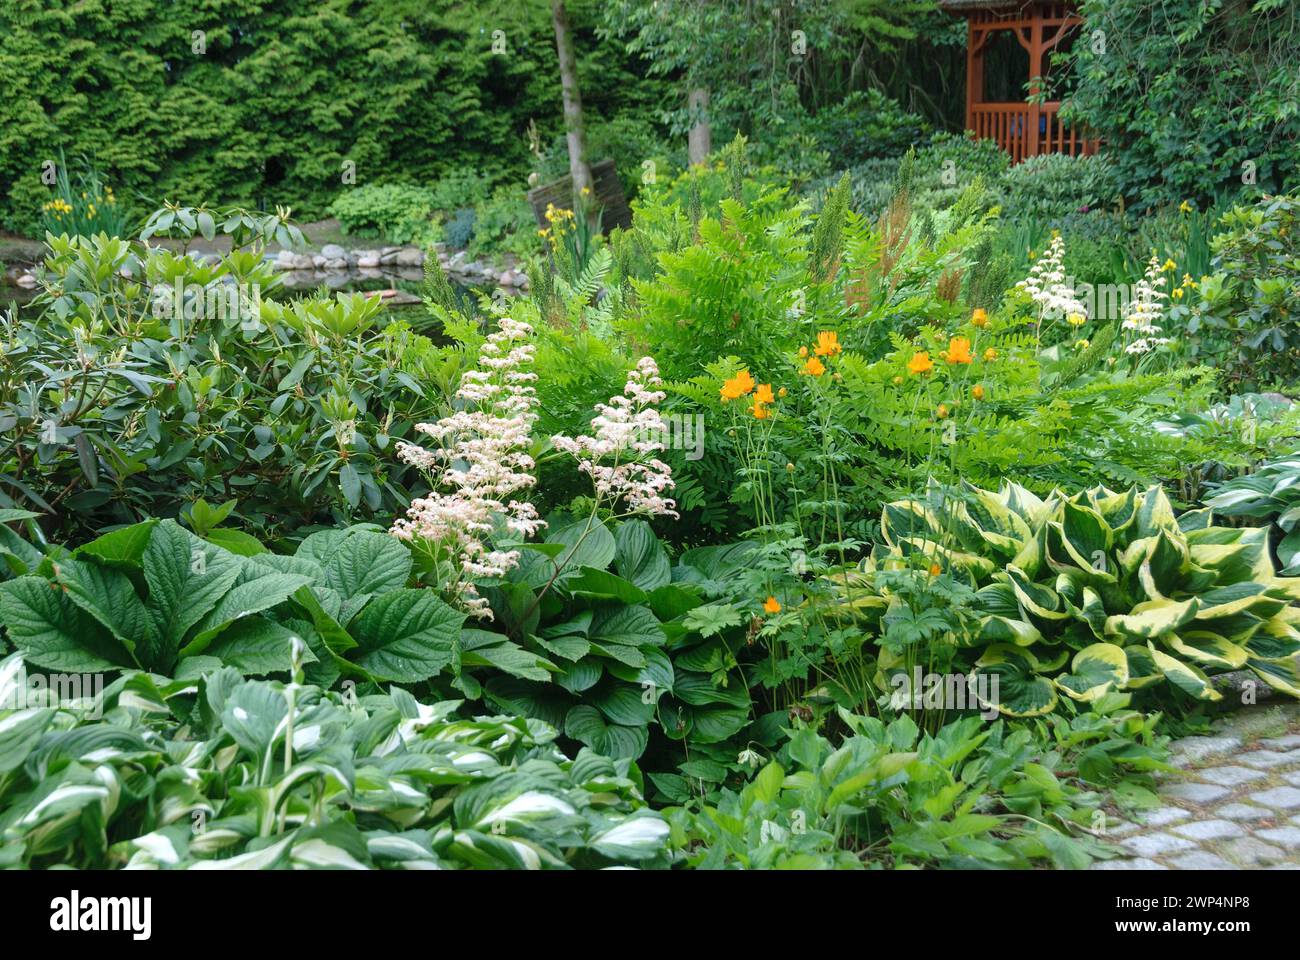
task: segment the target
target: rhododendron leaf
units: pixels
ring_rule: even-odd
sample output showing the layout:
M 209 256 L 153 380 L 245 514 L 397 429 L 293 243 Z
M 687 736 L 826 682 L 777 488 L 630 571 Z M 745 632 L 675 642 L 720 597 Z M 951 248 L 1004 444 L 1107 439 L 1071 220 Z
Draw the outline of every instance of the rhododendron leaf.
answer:
M 152 519 L 104 534 L 74 550 L 74 557 L 89 554 L 113 565 L 139 566 L 154 529 L 158 521 Z
M 456 643 L 465 615 L 455 611 L 427 590 L 401 589 L 388 592 L 370 602 L 354 623 L 354 632 L 358 645 L 353 654 L 354 661 L 379 679 L 407 683 L 428 679 L 453 662 Z

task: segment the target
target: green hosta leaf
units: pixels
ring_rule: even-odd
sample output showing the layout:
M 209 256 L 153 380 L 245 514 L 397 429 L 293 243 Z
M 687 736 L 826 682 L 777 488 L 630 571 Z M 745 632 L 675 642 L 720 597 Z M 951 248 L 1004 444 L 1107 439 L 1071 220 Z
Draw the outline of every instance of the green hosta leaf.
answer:
M 655 614 L 646 606 L 638 604 L 598 610 L 593 619 L 590 634 L 591 641 L 599 641 L 602 645 L 617 644 L 628 646 L 652 645 L 661 646 L 665 643 L 666 637 Z
M 646 662 L 644 666 L 639 668 L 630 667 L 620 662 L 614 661 L 608 664 L 609 672 L 620 679 L 633 684 L 640 690 L 651 690 L 656 698 L 666 692 L 672 693 L 675 677 L 673 665 L 667 654 L 658 649 L 645 649 L 644 653 Z
M 1155 664 L 1168 681 L 1195 698 L 1212 701 L 1222 699 L 1222 695 L 1214 690 L 1205 674 L 1198 668 L 1193 665 L 1177 659 L 1157 649 L 1152 642 L 1148 641 L 1148 647 Z
M 1062 620 L 1069 616 L 1068 612 L 1062 609 L 1063 602 L 1057 593 L 1044 585 L 1032 582 L 1025 572 L 1010 564 L 1006 569 L 1006 575 L 1018 601 L 1026 612 L 1043 620 Z
M 1300 668 L 1294 658 L 1268 660 L 1251 658 L 1247 663 L 1249 668 L 1272 688 L 1294 697 L 1300 698 Z
M 513 715 L 531 717 L 542 720 L 556 728 L 563 728 L 566 713 L 573 702 L 571 697 L 559 690 L 552 684 L 534 682 L 506 676 L 490 678 L 483 687 L 486 698 L 504 712 Z
M 491 645 L 479 646 L 470 651 L 463 651 L 461 655 L 462 668 L 469 666 L 491 666 L 511 675 L 525 679 L 540 681 L 547 681 L 551 679 L 551 674 L 561 669 L 552 662 L 509 641 Z
M 406 683 L 428 679 L 453 662 L 455 647 L 464 615 L 455 611 L 428 590 L 400 589 L 385 593 L 371 601 L 358 617 L 352 630 L 358 645 L 351 658 L 376 678 Z
M 603 673 L 601 662 L 596 658 L 588 658 L 575 663 L 569 664 L 554 677 L 554 681 L 572 694 L 579 694 L 593 687 L 600 679 Z
M 1116 615 L 1106 619 L 1105 632 L 1108 636 L 1117 636 L 1122 639 L 1143 640 L 1178 631 L 1194 618 L 1198 609 L 1198 601 L 1194 598 L 1185 601 L 1163 600 L 1146 601 L 1135 606 L 1132 613 Z
M 1113 689 L 1122 688 L 1129 680 L 1128 659 L 1123 649 L 1118 645 L 1106 643 L 1097 643 L 1084 648 L 1075 654 L 1071 666 L 1073 673 L 1056 678 L 1057 687 L 1075 699 L 1086 702 L 1091 702 Z
M 1124 648 L 1128 664 L 1129 679 L 1124 688 L 1129 690 L 1140 689 L 1163 681 L 1163 674 L 1156 665 L 1150 651 L 1146 646 L 1134 644 Z
M 670 831 L 668 824 L 656 813 L 646 810 L 642 810 L 604 831 L 594 835 L 589 842 L 591 847 L 603 856 L 618 860 L 628 859 L 643 860 L 655 857 L 664 852 Z
M 35 576 L 25 576 L 0 584 L 0 621 L 5 627 L 11 640 L 28 662 L 46 668 L 68 672 L 93 672 L 135 665 L 128 651 L 101 625 L 72 602 L 59 585 Z
M 597 753 L 616 759 L 637 759 L 643 753 L 648 742 L 648 730 L 646 726 L 626 726 L 607 723 L 599 710 L 595 707 L 583 704 L 573 707 L 565 717 L 564 730 L 566 735 L 585 744 Z
M 583 521 L 551 531 L 545 542 L 562 544 L 565 550 L 554 558 L 544 558 L 528 569 L 524 582 L 532 588 L 541 587 L 554 578 L 561 580 L 578 574 L 583 566 L 602 570 L 608 567 L 615 558 L 616 548 L 615 538 L 600 520 L 590 524 Z
M 611 722 L 626 726 L 635 726 L 650 723 L 654 716 L 655 708 L 654 691 L 637 688 L 623 683 L 612 682 L 603 685 L 603 689 L 594 690 L 582 699 L 586 702 L 598 708 Z
M 618 574 L 644 591 L 653 591 L 670 583 L 671 569 L 666 553 L 647 522 L 638 518 L 622 522 L 615 532 L 616 552 L 614 562 Z
M 980 670 L 972 687 L 982 707 L 997 707 L 1002 714 L 1015 717 L 1027 717 L 1040 716 L 1051 712 L 1057 705 L 1058 697 L 1051 681 L 1044 677 L 1030 674 L 1015 663 L 1010 661 L 1003 664 L 995 664 Z
M 288 708 L 284 693 L 267 682 L 253 681 L 237 685 L 226 699 L 221 716 L 222 725 L 240 747 L 256 760 L 261 761 L 274 742 L 281 723 L 287 716 Z
M 1239 669 L 1244 667 L 1249 656 L 1248 650 L 1215 633 L 1207 631 L 1185 630 L 1177 634 L 1166 637 L 1165 642 L 1175 653 L 1200 663 L 1226 669 Z
M 23 764 L 56 714 L 54 709 L 41 708 L 19 710 L 6 716 L 0 716 L 0 775 L 8 774 Z
M 582 567 L 576 575 L 568 578 L 563 585 L 572 596 L 592 599 L 615 600 L 625 604 L 645 603 L 649 599 L 646 593 L 630 581 L 609 572 L 588 567 Z
M 156 610 L 161 644 L 175 652 L 188 630 L 214 608 L 239 575 L 244 560 L 208 544 L 170 520 L 164 520 L 155 528 L 142 556 L 144 573 L 150 589 L 150 605 Z

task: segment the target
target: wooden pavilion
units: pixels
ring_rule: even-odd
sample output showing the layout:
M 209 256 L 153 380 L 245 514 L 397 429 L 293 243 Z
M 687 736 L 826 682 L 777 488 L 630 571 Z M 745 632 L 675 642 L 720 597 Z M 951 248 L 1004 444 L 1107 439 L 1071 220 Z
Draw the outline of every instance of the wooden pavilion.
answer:
M 964 17 L 968 23 L 966 126 L 976 137 L 994 140 L 1015 162 L 1044 153 L 1091 154 L 1098 150 L 1098 142 L 1063 124 L 1059 117 L 1060 101 L 1051 99 L 1034 102 L 1043 91 L 1050 98 L 1052 91 L 1050 54 L 1075 41 L 1082 22 L 1073 3 L 1044 0 L 939 0 L 939 6 L 949 13 Z M 1028 102 L 1023 99 L 1026 82 L 1030 94 Z

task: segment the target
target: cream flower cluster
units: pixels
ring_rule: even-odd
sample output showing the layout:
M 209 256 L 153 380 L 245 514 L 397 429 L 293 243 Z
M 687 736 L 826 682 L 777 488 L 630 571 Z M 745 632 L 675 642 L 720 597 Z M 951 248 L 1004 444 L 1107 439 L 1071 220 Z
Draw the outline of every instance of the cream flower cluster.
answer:
M 390 532 L 401 539 L 428 541 L 452 556 L 466 576 L 453 589 L 465 608 L 477 617 L 493 619 L 485 598 L 479 597 L 470 577 L 501 577 L 519 562 L 518 550 L 491 550 L 486 542 L 502 518 L 510 531 L 525 538 L 545 526 L 531 503 L 511 498 L 513 494 L 535 485 L 534 462 L 528 452 L 536 412 L 535 374 L 525 369 L 534 359 L 531 325 L 503 316 L 498 330 L 487 338 L 480 349 L 478 368 L 464 373 L 456 396 L 466 407 L 433 424 L 419 423 L 415 429 L 440 443 L 433 450 L 400 441 L 396 447 L 399 458 L 435 475 L 433 493 L 413 501 L 405 518 L 396 521 Z
M 1041 319 L 1051 319 L 1074 316 L 1087 317 L 1087 307 L 1076 297 L 1072 288 L 1066 284 L 1063 264 L 1064 256 L 1064 240 L 1058 232 L 1052 238 L 1048 251 L 1034 263 L 1027 278 L 1017 283 L 1016 288 L 1025 290 L 1038 305 Z
M 676 516 L 674 501 L 663 494 L 674 486 L 670 467 L 651 455 L 665 448 L 660 439 L 668 433 L 657 407 L 667 394 L 657 388 L 662 384 L 654 359 L 644 356 L 629 373 L 623 394 L 611 398 L 609 404 L 596 404 L 597 416 L 591 420 L 596 435 L 573 438 L 562 435 L 551 437 L 554 446 L 578 459 L 579 469 L 592 477 L 598 500 L 625 501 L 632 512 Z
M 1144 354 L 1159 346 L 1172 342 L 1170 338 L 1161 336 L 1162 329 L 1159 323 L 1163 316 L 1165 303 L 1170 298 L 1162 289 L 1167 282 L 1157 255 L 1153 254 L 1143 279 L 1134 284 L 1134 295 L 1125 307 L 1122 329 L 1136 333 L 1137 338 L 1126 346 L 1125 352 L 1131 354 Z

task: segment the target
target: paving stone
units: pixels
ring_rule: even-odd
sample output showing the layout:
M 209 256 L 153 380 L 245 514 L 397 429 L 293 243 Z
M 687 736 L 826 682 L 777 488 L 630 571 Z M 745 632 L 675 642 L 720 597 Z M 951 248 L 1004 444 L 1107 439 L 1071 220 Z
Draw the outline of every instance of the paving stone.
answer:
M 1195 821 L 1172 827 L 1171 832 L 1194 840 L 1205 841 L 1241 837 L 1247 832 L 1239 825 L 1230 821 L 1221 819 L 1211 819 Z
M 1300 870 L 1300 864 L 1294 863 L 1283 863 L 1265 867 L 1268 870 Z
M 1283 751 L 1300 749 L 1300 734 L 1290 734 L 1282 737 L 1270 738 L 1260 741 L 1261 745 L 1272 750 Z
M 1281 848 L 1264 842 L 1255 837 L 1240 837 L 1225 845 L 1222 852 L 1231 859 L 1241 864 L 1246 865 L 1266 864 L 1285 859 L 1286 853 Z
M 1217 816 L 1231 820 L 1246 821 L 1260 819 L 1268 819 L 1276 816 L 1276 812 L 1265 808 L 1243 803 L 1234 803 L 1212 810 Z
M 1240 748 L 1243 744 L 1239 736 L 1215 736 L 1213 737 L 1191 737 L 1178 741 L 1172 745 L 1171 752 L 1176 762 L 1196 763 L 1214 756 L 1224 755 Z
M 1257 830 L 1255 836 L 1270 842 L 1278 844 L 1289 850 L 1300 850 L 1300 827 L 1292 826 L 1285 826 L 1277 828 Z
M 1260 769 L 1271 769 L 1279 766 L 1300 763 L 1300 757 L 1293 754 L 1283 753 L 1271 750 L 1259 750 L 1240 755 L 1235 759 L 1240 763 Z
M 1123 846 L 1139 856 L 1152 857 L 1196 849 L 1196 844 L 1192 841 L 1165 833 L 1155 833 L 1131 837 L 1123 842 Z
M 1167 870 L 1167 867 L 1153 860 L 1143 857 L 1136 857 L 1127 859 L 1115 859 L 1107 861 L 1097 861 L 1092 864 L 1089 869 L 1094 870 Z
M 1268 775 L 1262 771 L 1234 765 L 1213 767 L 1195 771 L 1194 775 L 1199 779 L 1223 786 L 1236 786 L 1266 777 Z
M 1200 804 L 1210 803 L 1228 796 L 1230 792 L 1227 788 L 1208 784 L 1192 782 L 1184 782 L 1160 788 L 1160 793 L 1165 797 Z
M 1206 851 L 1198 850 L 1170 860 L 1170 865 L 1177 869 L 1196 870 L 1231 870 L 1238 869 L 1235 865 L 1212 853 Z
M 1300 789 L 1289 787 L 1278 787 L 1250 794 L 1248 798 L 1251 802 L 1289 811 L 1300 809 Z
M 1168 824 L 1188 819 L 1191 815 L 1187 810 L 1174 806 L 1165 806 L 1150 811 L 1139 813 L 1138 818 L 1144 826 L 1153 827 L 1162 827 Z
M 1283 779 L 1288 783 L 1296 787 L 1300 787 L 1300 771 L 1297 771 L 1289 773 L 1283 775 Z

